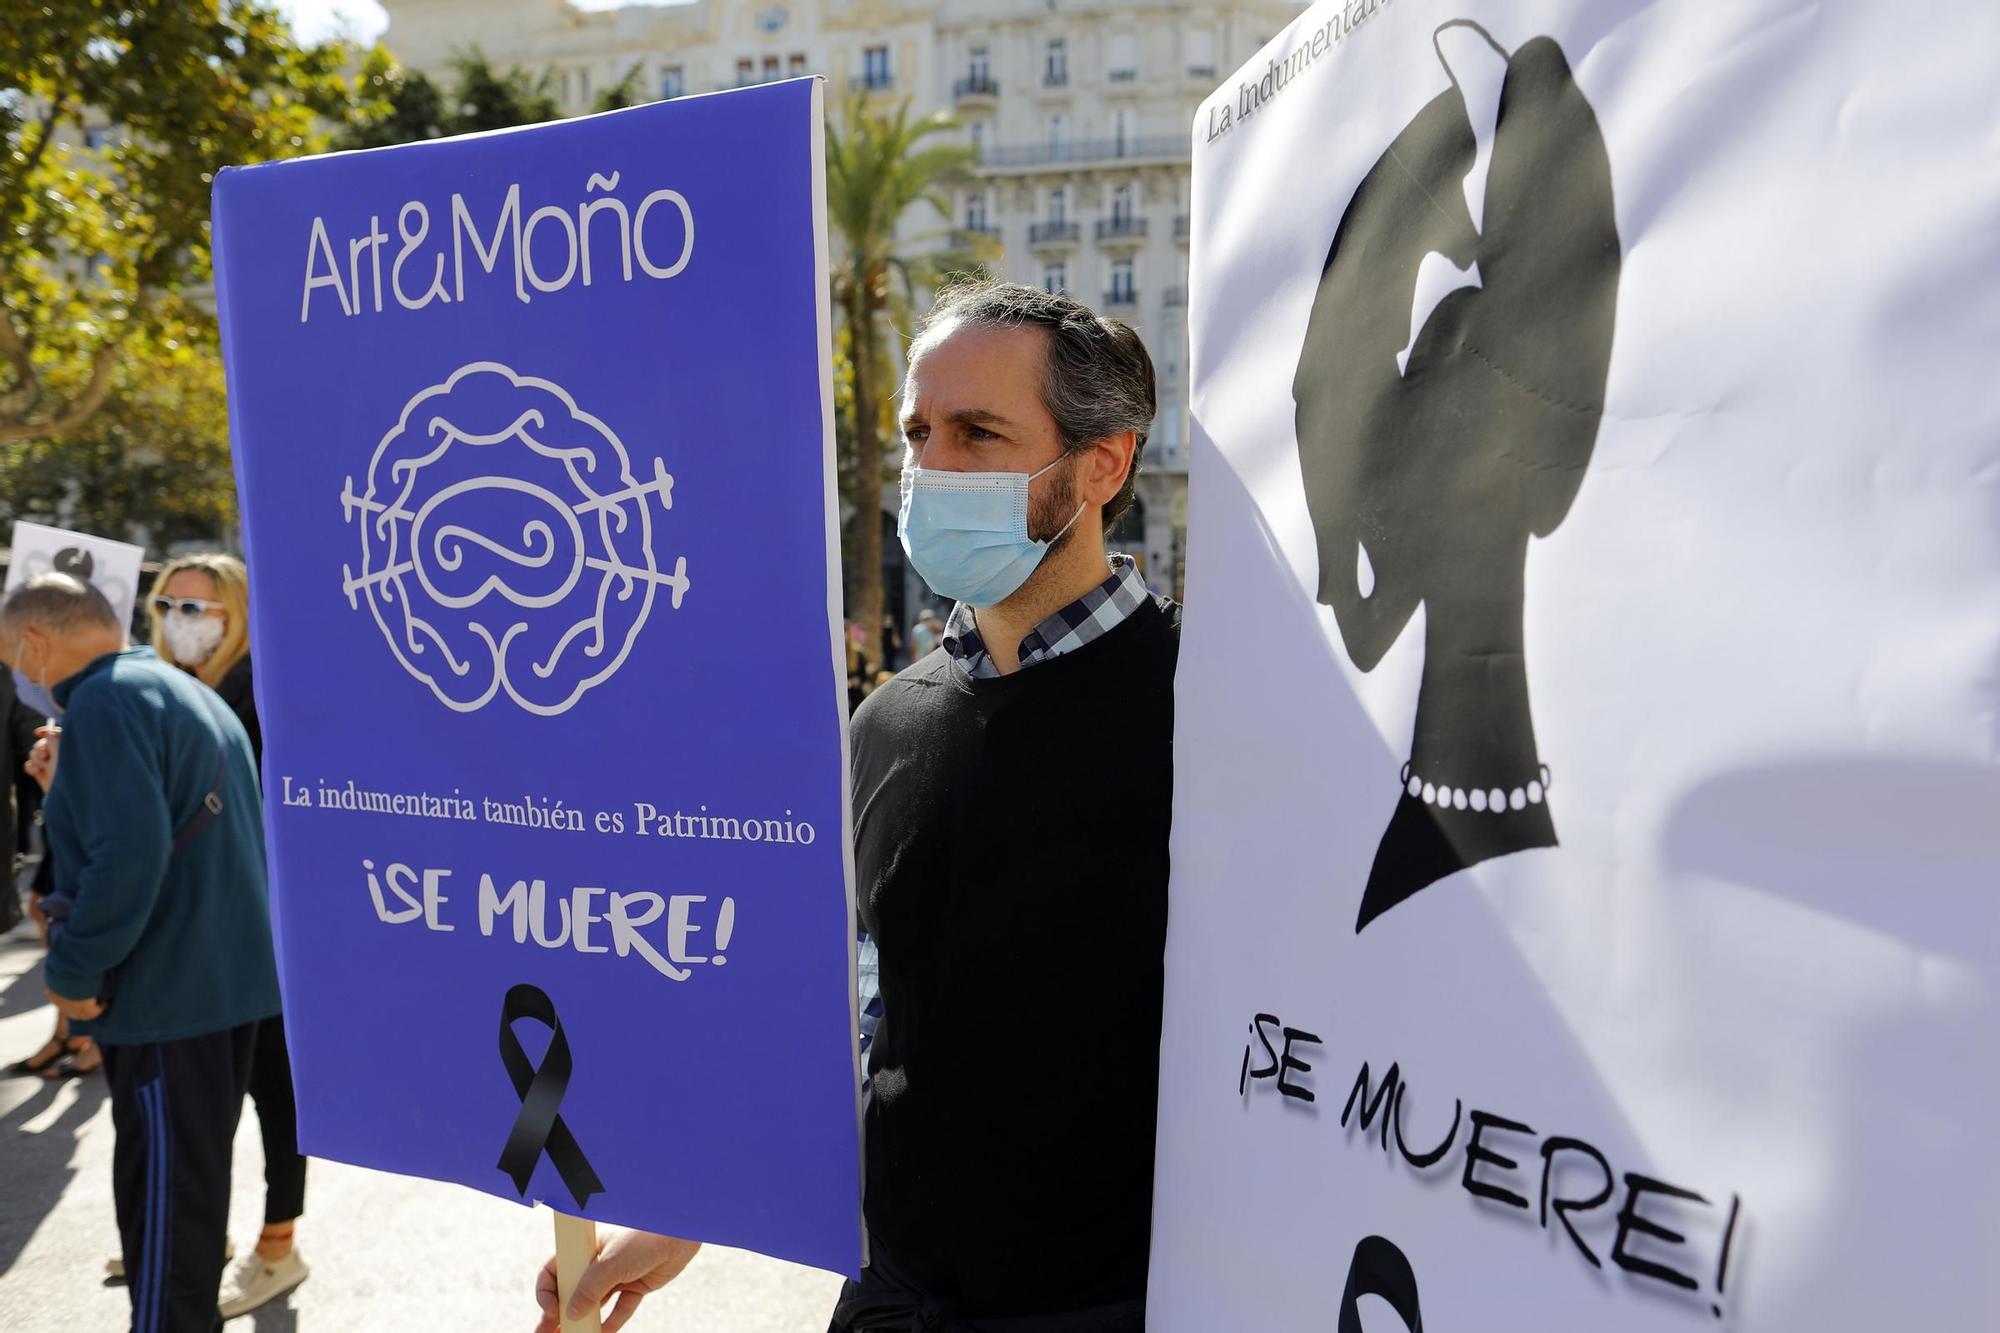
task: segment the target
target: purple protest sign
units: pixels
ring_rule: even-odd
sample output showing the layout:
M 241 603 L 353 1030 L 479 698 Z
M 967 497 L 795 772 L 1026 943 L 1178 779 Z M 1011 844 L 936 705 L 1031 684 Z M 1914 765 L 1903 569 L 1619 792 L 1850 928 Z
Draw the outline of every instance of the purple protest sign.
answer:
M 247 543 L 279 955 L 305 1151 L 852 1273 L 860 1258 L 852 913 L 836 555 L 820 85 L 804 80 L 510 132 L 223 172 L 215 188 L 217 278 Z

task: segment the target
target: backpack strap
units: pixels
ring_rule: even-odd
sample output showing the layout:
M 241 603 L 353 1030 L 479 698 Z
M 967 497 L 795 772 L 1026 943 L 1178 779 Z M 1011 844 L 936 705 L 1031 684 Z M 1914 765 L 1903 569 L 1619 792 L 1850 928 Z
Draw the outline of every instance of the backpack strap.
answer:
M 225 728 L 221 728 L 215 776 L 197 811 L 175 836 L 170 853 L 169 865 L 178 860 L 181 855 L 224 810 L 223 794 L 227 780 L 228 749 Z M 197 680 L 198 687 L 213 698 L 213 691 Z M 204 700 L 212 716 L 214 716 L 214 703 Z

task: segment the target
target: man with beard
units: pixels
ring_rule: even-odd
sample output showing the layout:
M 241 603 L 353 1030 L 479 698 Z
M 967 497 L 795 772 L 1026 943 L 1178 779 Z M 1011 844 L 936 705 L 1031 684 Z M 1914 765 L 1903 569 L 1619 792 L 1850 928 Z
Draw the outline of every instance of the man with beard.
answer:
M 900 416 L 906 449 L 899 531 L 912 565 L 937 594 L 957 601 L 939 647 L 868 697 L 851 722 L 857 889 L 863 925 L 879 950 L 879 1020 L 869 1044 L 865 1145 L 870 1264 L 838 1300 L 829 1333 L 919 1328 L 957 1333 L 1136 1333 L 1143 1328 L 1167 896 L 1173 689 L 1181 611 L 1148 593 L 1132 558 L 1106 552 L 1105 535 L 1131 502 L 1139 455 L 1155 412 L 1154 368 L 1136 332 L 1067 298 L 1016 285 L 983 283 L 945 292 L 912 349 Z M 677 1277 L 698 1244 L 626 1231 L 612 1236 L 580 1278 L 572 1306 L 580 1312 L 621 1294 L 604 1328 L 619 1329 L 643 1297 Z M 545 1331 L 558 1327 L 553 1260 L 538 1289 Z M 1107 783 L 1105 755 L 1129 782 Z

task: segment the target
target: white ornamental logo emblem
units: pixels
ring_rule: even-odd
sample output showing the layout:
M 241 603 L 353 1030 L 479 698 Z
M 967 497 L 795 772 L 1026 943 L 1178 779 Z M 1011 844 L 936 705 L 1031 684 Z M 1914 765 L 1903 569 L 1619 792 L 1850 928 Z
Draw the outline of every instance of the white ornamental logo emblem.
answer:
M 665 573 L 655 553 L 655 503 L 663 516 L 673 509 L 673 480 L 658 457 L 642 482 L 621 439 L 557 384 L 486 361 L 471 363 L 412 397 L 374 453 L 361 494 L 348 476 L 341 493 L 342 517 L 360 528 L 360 566 L 343 566 L 343 592 L 356 610 L 363 599 L 400 665 L 454 711 L 476 712 L 502 694 L 531 714 L 560 715 L 621 667 L 665 587 L 678 610 L 689 586 L 684 555 Z

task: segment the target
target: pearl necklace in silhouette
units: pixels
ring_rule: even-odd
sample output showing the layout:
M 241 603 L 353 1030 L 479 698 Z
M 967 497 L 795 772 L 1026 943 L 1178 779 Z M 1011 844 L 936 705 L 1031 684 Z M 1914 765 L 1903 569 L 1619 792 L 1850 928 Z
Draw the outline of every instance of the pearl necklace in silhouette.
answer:
M 1412 771 L 1411 765 L 1407 762 L 1401 768 L 1401 783 L 1407 795 L 1442 809 L 1498 814 L 1523 810 L 1528 806 L 1541 804 L 1552 784 L 1552 775 L 1547 764 L 1538 764 L 1538 777 L 1521 786 L 1468 788 L 1447 786 L 1426 781 Z

